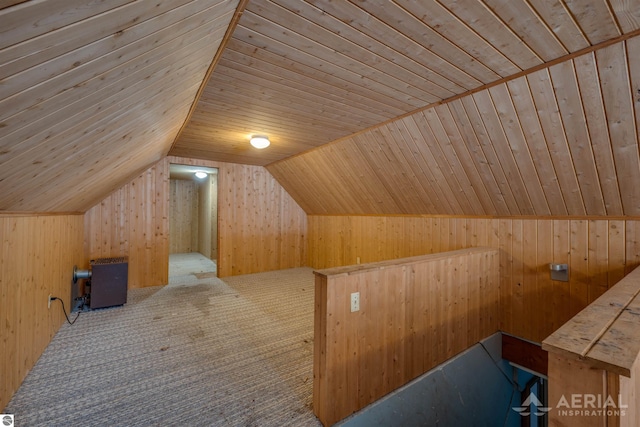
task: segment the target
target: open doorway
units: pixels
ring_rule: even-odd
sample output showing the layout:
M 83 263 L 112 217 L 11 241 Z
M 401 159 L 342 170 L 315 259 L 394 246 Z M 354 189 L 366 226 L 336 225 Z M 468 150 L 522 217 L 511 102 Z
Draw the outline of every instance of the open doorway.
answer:
M 174 164 L 170 164 L 169 255 L 169 276 L 173 277 L 191 274 L 209 274 L 217 277 L 218 237 L 218 170 L 213 168 Z

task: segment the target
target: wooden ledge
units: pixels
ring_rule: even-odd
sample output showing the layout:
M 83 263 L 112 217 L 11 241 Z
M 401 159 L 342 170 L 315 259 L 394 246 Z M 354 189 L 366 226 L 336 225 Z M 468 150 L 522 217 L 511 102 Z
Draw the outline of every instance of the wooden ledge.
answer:
M 503 359 L 525 368 L 540 375 L 548 376 L 548 353 L 541 348 L 540 344 L 525 340 L 521 338 L 510 335 L 502 332 L 502 355 Z
M 473 247 L 459 250 L 409 257 L 387 260 L 376 262 L 352 265 L 331 268 L 314 271 L 314 274 L 327 277 L 332 276 L 357 274 L 386 268 L 394 265 L 394 267 L 419 263 L 427 261 L 434 261 L 443 259 L 482 253 L 486 253 L 497 252 L 497 249 L 485 247 Z
M 543 341 L 542 348 L 548 351 L 585 361 L 594 367 L 607 370 L 627 377 L 631 376 L 632 367 L 640 352 L 640 267 L 633 271 L 614 286 Z

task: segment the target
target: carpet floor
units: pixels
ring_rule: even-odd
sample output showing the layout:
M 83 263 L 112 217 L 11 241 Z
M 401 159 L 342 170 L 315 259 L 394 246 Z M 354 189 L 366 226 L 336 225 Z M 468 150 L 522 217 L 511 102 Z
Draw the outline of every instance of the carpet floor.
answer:
M 127 305 L 82 313 L 74 325 L 63 325 L 3 412 L 15 415 L 15 426 L 321 426 L 312 411 L 313 306 L 314 276 L 308 267 L 220 279 L 202 272 L 172 277 L 168 286 L 129 290 Z

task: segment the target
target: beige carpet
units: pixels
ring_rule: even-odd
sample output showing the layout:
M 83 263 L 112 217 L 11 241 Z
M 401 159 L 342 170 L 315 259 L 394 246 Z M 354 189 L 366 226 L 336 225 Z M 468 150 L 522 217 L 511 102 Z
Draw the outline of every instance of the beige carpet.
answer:
M 172 277 L 169 286 L 131 290 L 126 306 L 83 313 L 74 326 L 63 326 L 4 411 L 16 415 L 16 426 L 56 425 L 68 426 L 320 426 L 312 411 L 313 297 L 313 274 L 310 268 L 288 270 L 229 278 L 224 281 L 213 277 L 198 278 L 193 274 Z
M 196 252 L 190 253 L 170 254 L 169 259 L 169 274 L 170 278 L 183 276 L 191 274 L 209 274 L 209 277 L 216 277 L 217 268 L 215 261 L 210 259 L 199 253 Z

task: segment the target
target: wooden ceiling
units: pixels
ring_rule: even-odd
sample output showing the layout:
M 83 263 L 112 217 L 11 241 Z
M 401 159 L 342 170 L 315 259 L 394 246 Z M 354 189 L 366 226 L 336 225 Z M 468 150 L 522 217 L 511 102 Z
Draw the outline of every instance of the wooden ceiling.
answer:
M 638 36 L 491 87 L 410 115 L 305 154 L 275 163 L 267 167 L 308 213 L 356 214 L 427 214 L 517 216 L 640 216 L 640 165 L 638 147 L 640 120 L 640 39 Z
M 265 166 L 308 213 L 510 215 L 640 215 L 640 158 L 637 147 L 640 124 L 640 0 L 230 0 L 112 0 L 104 3 L 93 0 L 0 0 L 0 211 L 84 211 L 166 154 Z M 273 144 L 263 151 L 248 146 L 250 134 L 268 134 Z
M 190 121 L 171 151 L 173 155 L 264 165 L 347 136 L 403 115 L 531 69 L 638 29 L 640 22 L 640 3 L 636 1 L 576 0 L 392 0 L 329 1 L 325 0 L 250 0 L 206 88 Z M 247 144 L 250 134 L 268 134 L 273 145 L 262 152 Z
M 27 211 L 86 211 L 138 173 L 166 155 L 184 121 L 236 10 L 238 0 L 189 1 L 112 0 L 97 2 L 93 0 L 40 0 L 22 1 L 0 0 L 0 210 Z

